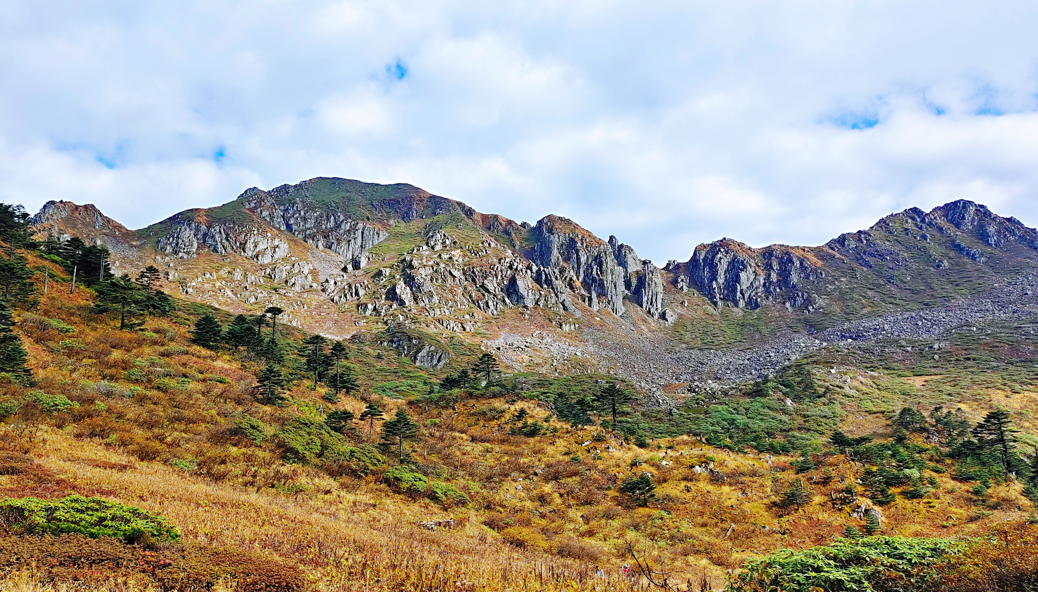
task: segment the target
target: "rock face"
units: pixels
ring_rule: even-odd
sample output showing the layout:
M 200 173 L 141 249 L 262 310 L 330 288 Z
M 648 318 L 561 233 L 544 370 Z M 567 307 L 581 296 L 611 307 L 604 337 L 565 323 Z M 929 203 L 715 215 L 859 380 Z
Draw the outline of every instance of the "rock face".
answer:
M 611 237 L 606 243 L 566 218 L 549 216 L 540 220 L 531 232 L 534 245 L 532 259 L 540 268 L 537 278 L 539 284 L 554 291 L 561 302 L 570 293 L 575 295 L 594 311 L 604 307 L 619 316 L 625 312 L 624 299 L 629 297 L 653 316 L 659 316 L 662 311 L 662 299 L 663 285 L 659 270 L 648 261 L 639 259 L 633 249 Z
M 806 289 L 806 284 L 819 278 L 823 273 L 807 256 L 788 247 L 774 246 L 763 249 L 753 249 L 742 243 L 729 239 L 722 240 L 697 247 L 692 257 L 685 266 L 684 280 L 681 285 L 694 288 L 715 304 L 727 303 L 734 307 L 756 309 L 767 303 L 782 300 L 789 306 L 802 307 L 809 299 Z

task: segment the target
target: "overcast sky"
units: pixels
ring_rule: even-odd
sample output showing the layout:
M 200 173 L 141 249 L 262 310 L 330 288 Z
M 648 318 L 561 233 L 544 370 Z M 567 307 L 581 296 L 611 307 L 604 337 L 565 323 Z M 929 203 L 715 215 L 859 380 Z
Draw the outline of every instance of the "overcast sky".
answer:
M 251 186 L 267 188 L 323 175 L 379 182 L 407 182 L 487 211 L 533 222 L 551 212 L 569 217 L 603 237 L 613 234 L 657 262 L 688 258 L 696 244 L 729 235 L 758 247 L 771 243 L 820 244 L 842 232 L 865 228 L 881 216 L 915 205 L 926 209 L 960 197 L 978 201 L 1034 227 L 1038 214 L 1038 2 L 1026 1 L 799 0 L 746 2 L 476 1 L 355 2 L 266 0 L 75 1 L 3 0 L 0 4 L 0 201 L 22 203 L 33 213 L 50 198 L 93 204 L 133 229 L 187 208 L 223 204 Z

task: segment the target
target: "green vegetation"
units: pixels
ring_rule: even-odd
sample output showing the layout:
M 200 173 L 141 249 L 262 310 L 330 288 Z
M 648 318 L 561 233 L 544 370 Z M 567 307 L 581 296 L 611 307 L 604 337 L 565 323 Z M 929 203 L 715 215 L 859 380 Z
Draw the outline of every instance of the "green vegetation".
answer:
M 30 498 L 0 500 L 0 521 L 16 532 L 23 533 L 57 534 L 78 533 L 92 538 L 103 537 L 114 537 L 130 542 L 140 542 L 149 539 L 155 542 L 180 540 L 180 535 L 176 528 L 170 525 L 162 518 L 139 509 L 99 498 L 90 498 L 74 495 L 54 500 L 45 500 Z
M 841 539 L 828 546 L 796 551 L 784 549 L 762 559 L 750 561 L 732 581 L 729 587 L 730 592 L 754 592 L 762 590 L 782 590 L 786 592 L 848 592 L 921 591 L 936 574 L 935 567 L 949 556 L 961 552 L 966 548 L 963 543 L 942 539 L 919 539 L 895 537 L 870 537 L 858 539 Z

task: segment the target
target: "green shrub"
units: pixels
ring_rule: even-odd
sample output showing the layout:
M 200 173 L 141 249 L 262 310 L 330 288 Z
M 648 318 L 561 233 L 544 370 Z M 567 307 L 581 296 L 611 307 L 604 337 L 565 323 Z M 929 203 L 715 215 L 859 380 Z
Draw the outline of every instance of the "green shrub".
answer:
M 407 466 L 397 466 L 389 469 L 383 474 L 383 480 L 393 489 L 402 493 L 413 494 L 417 494 L 425 492 L 429 485 L 428 480 L 424 475 L 411 471 Z
M 452 484 L 441 482 L 434 482 L 431 487 L 429 493 L 429 498 L 438 503 L 446 505 L 466 505 L 470 502 L 469 498 Z
M 145 373 L 141 369 L 137 368 L 132 368 L 124 372 L 124 378 L 130 382 L 143 383 L 147 381 L 147 377 Z
M 257 444 L 261 444 L 266 439 L 268 431 L 266 424 L 259 420 L 249 415 L 243 413 L 235 418 L 234 423 L 233 432 L 237 435 L 247 438 L 253 441 Z
M 16 401 L 2 401 L 0 404 L 0 421 L 16 414 L 19 408 L 19 403 Z
M 27 399 L 36 403 L 39 408 L 47 413 L 56 413 L 79 407 L 79 403 L 71 401 L 63 395 L 51 395 L 39 390 L 33 391 L 27 394 Z
M 0 500 L 0 517 L 5 524 L 16 533 L 35 534 L 53 534 L 78 533 L 92 538 L 103 537 L 114 537 L 129 542 L 140 542 L 150 539 L 157 542 L 162 540 L 175 541 L 180 540 L 180 534 L 174 526 L 168 524 L 163 518 L 133 507 L 99 498 L 88 498 L 75 495 L 53 500 L 42 500 L 34 498 L 10 499 Z
M 652 480 L 651 474 L 647 473 L 643 473 L 637 477 L 631 476 L 626 477 L 621 484 L 619 490 L 623 494 L 634 504 L 640 506 L 645 506 L 655 499 L 655 491 L 656 487 Z
M 283 448 L 285 461 L 309 465 L 317 465 L 323 462 L 346 461 L 350 460 L 351 452 L 342 437 L 331 430 L 323 421 L 308 417 L 297 417 L 286 422 L 284 426 L 276 435 Z
M 751 561 L 731 580 L 729 592 L 768 590 L 782 590 L 786 592 L 810 592 L 816 590 L 831 592 L 877 592 L 889 590 L 909 591 L 922 590 L 935 573 L 934 567 L 947 556 L 958 554 L 965 549 L 965 544 L 952 540 L 891 537 L 870 537 L 859 539 L 840 539 L 830 545 L 797 551 L 782 549 L 764 558 Z
M 72 333 L 76 331 L 75 327 L 69 325 L 59 319 L 48 319 L 48 322 L 52 328 L 63 334 L 67 334 Z

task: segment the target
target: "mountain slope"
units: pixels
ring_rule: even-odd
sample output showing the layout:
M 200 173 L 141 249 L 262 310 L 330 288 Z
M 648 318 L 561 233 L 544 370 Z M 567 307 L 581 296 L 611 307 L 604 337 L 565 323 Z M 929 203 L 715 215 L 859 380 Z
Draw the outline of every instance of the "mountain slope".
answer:
M 960 306 L 971 298 L 998 298 L 999 287 L 1026 277 L 1038 264 L 1038 233 L 1012 218 L 1003 218 L 970 201 L 955 201 L 926 213 L 914 208 L 885 218 L 867 230 L 845 234 L 819 247 L 772 246 L 756 249 L 729 238 L 698 246 L 686 262 L 671 261 L 662 270 L 616 239 L 602 240 L 565 217 L 547 216 L 533 225 L 477 212 L 467 205 L 404 184 L 380 185 L 335 178 L 318 178 L 266 191 L 254 188 L 218 208 L 188 210 L 139 231 L 129 231 L 90 207 L 50 201 L 34 219 L 40 234 L 77 235 L 107 244 L 115 255 L 115 269 L 139 269 L 151 263 L 162 269 L 166 288 L 184 297 L 237 312 L 254 312 L 273 304 L 283 308 L 287 323 L 338 338 L 396 323 L 419 329 L 436 338 L 495 348 L 513 367 L 552 371 L 614 371 L 622 365 L 647 389 L 688 381 L 689 358 L 700 348 L 750 348 L 745 367 L 771 368 L 759 358 L 784 360 L 825 341 L 819 332 L 843 326 L 843 333 L 857 334 L 844 325 L 883 315 Z M 445 364 L 451 352 L 433 347 L 420 363 Z

